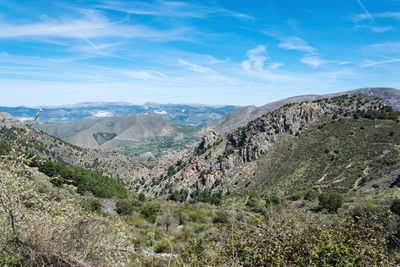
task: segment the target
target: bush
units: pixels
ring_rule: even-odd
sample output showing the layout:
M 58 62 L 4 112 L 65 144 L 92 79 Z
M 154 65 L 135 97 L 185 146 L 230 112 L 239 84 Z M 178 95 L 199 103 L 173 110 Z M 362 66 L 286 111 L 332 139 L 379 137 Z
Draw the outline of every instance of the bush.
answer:
M 213 218 L 213 223 L 220 223 L 224 224 L 229 222 L 229 217 L 227 212 L 223 211 L 217 211 Z
M 145 195 L 142 193 L 140 193 L 138 197 L 138 200 L 142 202 L 145 201 Z
M 169 240 L 167 238 L 163 238 L 163 239 L 156 241 L 155 240 L 154 247 L 154 251 L 157 253 L 166 253 L 170 252 L 171 248 L 171 246 Z
M 123 215 L 130 215 L 133 213 L 134 209 L 134 204 L 132 201 L 124 199 L 119 199 L 116 204 L 117 212 L 118 214 Z
M 341 194 L 335 193 L 322 193 L 318 198 L 319 202 L 319 206 L 323 209 L 325 209 L 329 211 L 330 212 L 337 212 L 337 211 L 343 204 L 343 197 Z
M 400 199 L 394 199 L 390 207 L 390 209 L 394 214 L 399 215 L 400 215 Z
M 317 193 L 319 192 L 313 189 L 309 189 L 311 190 L 308 190 L 304 196 L 304 199 L 309 201 L 313 201 L 317 199 L 319 193 Z
M 159 203 L 155 202 L 147 202 L 142 206 L 141 213 L 149 222 L 154 223 L 156 220 L 157 216 L 161 209 L 161 207 Z
M 51 181 L 55 186 L 61 186 L 64 184 L 71 184 L 77 187 L 78 193 L 83 194 L 87 191 L 93 193 L 96 197 L 105 198 L 115 197 L 122 198 L 127 198 L 127 190 L 121 182 L 108 176 L 104 176 L 95 171 L 77 167 L 70 166 L 60 162 L 43 161 L 34 161 L 31 163 L 31 167 L 38 167 L 39 171 L 53 178 Z
M 92 211 L 100 211 L 102 205 L 99 199 L 95 198 L 85 198 L 82 202 L 82 207 L 87 210 Z
M 251 211 L 258 213 L 265 214 L 266 212 L 266 204 L 264 200 L 259 197 L 257 193 L 251 193 L 246 203 L 246 206 L 250 208 Z

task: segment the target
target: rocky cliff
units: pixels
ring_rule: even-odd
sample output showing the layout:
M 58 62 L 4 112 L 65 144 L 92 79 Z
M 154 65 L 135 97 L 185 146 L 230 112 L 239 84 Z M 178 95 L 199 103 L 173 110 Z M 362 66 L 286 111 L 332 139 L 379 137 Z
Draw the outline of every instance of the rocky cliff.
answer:
M 386 106 L 385 102 L 377 98 L 358 95 L 322 99 L 313 101 L 287 104 L 272 112 L 268 113 L 240 128 L 230 133 L 218 136 L 214 131 L 209 131 L 200 144 L 190 152 L 183 154 L 181 160 L 169 168 L 168 172 L 158 177 L 155 177 L 142 188 L 143 191 L 153 195 L 163 195 L 167 196 L 170 191 L 185 189 L 188 193 L 190 199 L 190 193 L 199 190 L 210 189 L 214 191 L 222 190 L 224 194 L 229 193 L 229 186 L 232 182 L 230 178 L 237 167 L 244 166 L 258 159 L 269 151 L 272 146 L 283 136 L 296 135 L 308 127 L 322 122 L 349 118 L 356 112 L 367 110 L 381 110 Z

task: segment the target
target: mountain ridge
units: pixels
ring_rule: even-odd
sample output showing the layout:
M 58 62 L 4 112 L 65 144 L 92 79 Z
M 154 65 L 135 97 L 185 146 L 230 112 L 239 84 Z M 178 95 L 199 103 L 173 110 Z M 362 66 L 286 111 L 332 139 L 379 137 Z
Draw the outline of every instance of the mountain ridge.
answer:
M 280 100 L 268 103 L 259 107 L 255 106 L 247 106 L 236 109 L 219 120 L 210 123 L 209 127 L 220 133 L 226 133 L 240 127 L 245 125 L 248 122 L 264 114 L 272 111 L 288 103 L 317 100 L 318 99 L 334 97 L 342 95 L 351 95 L 360 94 L 379 97 L 386 101 L 396 110 L 400 109 L 400 90 L 395 88 L 367 87 L 358 89 L 322 95 L 305 95 L 295 96 Z

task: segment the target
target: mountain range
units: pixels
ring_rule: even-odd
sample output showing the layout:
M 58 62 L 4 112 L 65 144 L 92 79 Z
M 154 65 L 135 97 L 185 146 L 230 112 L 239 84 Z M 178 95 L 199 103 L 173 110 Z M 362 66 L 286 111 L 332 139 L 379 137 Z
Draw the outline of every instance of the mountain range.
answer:
M 40 122 L 47 123 L 56 123 L 76 121 L 108 117 L 114 117 L 129 116 L 137 114 L 152 115 L 158 115 L 173 122 L 190 126 L 203 127 L 212 121 L 218 120 L 228 113 L 237 108 L 236 106 L 211 106 L 201 105 L 179 104 L 167 104 L 147 103 L 143 105 L 137 105 L 121 102 L 94 102 L 92 103 L 83 103 L 72 105 L 53 107 L 0 107 L 0 112 L 5 112 L 10 114 L 15 118 L 24 121 L 29 121 L 33 119 L 40 109 L 42 110 L 39 118 Z

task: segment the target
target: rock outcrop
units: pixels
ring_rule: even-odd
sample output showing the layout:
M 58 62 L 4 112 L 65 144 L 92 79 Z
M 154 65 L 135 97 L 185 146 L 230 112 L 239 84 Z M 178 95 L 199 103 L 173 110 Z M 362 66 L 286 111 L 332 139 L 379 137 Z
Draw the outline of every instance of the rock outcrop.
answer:
M 371 109 L 381 109 L 386 105 L 383 101 L 374 97 L 354 96 L 342 96 L 329 99 L 321 99 L 316 101 L 287 104 L 275 111 L 266 114 L 250 122 L 245 126 L 227 134 L 218 136 L 214 131 L 208 131 L 200 145 L 191 152 L 182 157 L 183 164 L 158 179 L 153 180 L 153 184 L 148 185 L 148 193 L 154 195 L 164 195 L 168 194 L 167 188 L 177 190 L 186 189 L 189 193 L 195 190 L 202 190 L 206 188 L 213 190 L 229 191 L 228 185 L 231 174 L 237 167 L 256 160 L 262 155 L 267 153 L 271 147 L 280 138 L 285 135 L 296 135 L 307 127 L 313 124 L 345 118 L 350 116 L 357 111 Z

